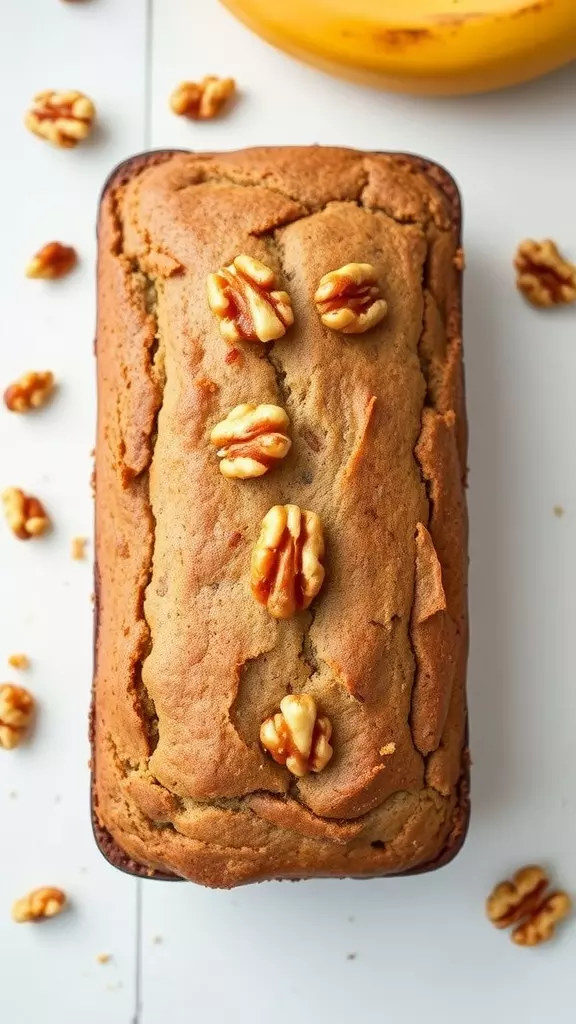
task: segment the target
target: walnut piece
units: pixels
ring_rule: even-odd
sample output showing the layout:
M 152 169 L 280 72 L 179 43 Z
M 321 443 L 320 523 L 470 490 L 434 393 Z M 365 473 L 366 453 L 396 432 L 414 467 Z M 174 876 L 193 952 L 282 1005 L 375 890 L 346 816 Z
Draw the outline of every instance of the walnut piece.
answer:
M 34 700 L 32 696 L 25 688 L 8 683 L 0 684 L 0 748 L 9 750 L 19 746 L 23 740 L 32 720 L 34 712 Z
M 11 412 L 24 413 L 36 409 L 46 404 L 54 390 L 54 375 L 49 371 L 36 372 L 32 371 L 22 375 L 19 379 L 8 386 L 4 393 L 4 404 Z
M 512 941 L 521 946 L 535 946 L 552 938 L 557 924 L 568 915 L 572 906 L 569 896 L 563 892 L 546 892 L 549 885 L 549 878 L 540 866 L 527 866 L 516 872 L 511 881 L 504 882 L 497 885 L 487 900 L 486 907 L 488 917 L 497 928 L 504 928 L 515 925 L 511 935 Z
M 276 762 L 286 766 L 293 775 L 301 778 L 310 771 L 319 772 L 327 765 L 334 751 L 330 744 L 332 727 L 328 718 L 318 715 L 316 702 L 309 694 L 289 694 L 280 703 L 280 711 L 264 721 L 260 730 L 260 738 L 262 745 L 271 755 Z
M 488 898 L 486 905 L 487 914 L 491 922 L 498 928 L 505 928 L 516 922 L 527 913 L 531 912 L 540 901 L 549 881 L 543 869 L 538 866 L 527 866 L 517 871 L 511 881 L 506 881 L 496 886 Z
M 67 275 L 77 264 L 77 255 L 74 248 L 57 241 L 53 241 L 46 244 L 33 256 L 26 268 L 26 277 L 34 279 L 57 279 Z
M 8 664 L 12 667 L 19 670 L 27 670 L 30 666 L 30 661 L 27 655 L 23 653 L 14 653 L 8 657 Z
M 278 619 L 288 619 L 298 610 L 306 609 L 320 590 L 324 580 L 325 572 L 323 564 L 325 549 L 322 522 L 317 514 L 291 504 L 273 506 L 264 517 L 259 538 L 253 550 L 251 565 L 251 591 L 257 601 L 267 606 L 270 615 Z
M 245 254 L 239 254 L 232 263 L 209 275 L 207 282 L 209 308 L 220 318 L 220 333 L 225 340 L 232 343 L 242 340 L 267 343 L 282 337 L 294 321 L 290 297 L 285 291 L 275 289 L 277 282 L 273 271 L 263 263 Z
M 387 303 L 381 296 L 375 269 L 371 264 L 350 263 L 337 270 L 328 273 L 322 277 L 314 296 L 323 324 L 330 329 L 347 334 L 359 334 L 368 331 L 383 319 L 387 311 Z
M 225 477 L 243 479 L 262 476 L 271 468 L 285 457 L 291 446 L 291 441 L 287 434 L 289 418 L 286 412 L 279 406 L 268 404 L 257 405 L 248 403 L 234 407 L 224 420 L 217 424 L 213 429 L 210 436 L 211 443 L 218 447 L 217 455 L 220 459 L 220 471 Z
M 235 94 L 236 84 L 234 78 L 220 78 L 216 76 L 205 76 L 199 83 L 187 81 L 181 83 L 172 93 L 170 99 L 170 107 L 175 114 L 197 120 L 212 119 L 219 113 L 226 102 Z
M 516 286 L 531 304 L 537 307 L 551 307 L 576 301 L 576 266 L 562 258 L 555 243 L 548 239 L 541 242 L 526 239 L 518 247 L 514 262 L 517 273 Z
M 38 922 L 55 916 L 61 913 L 65 907 L 67 901 L 66 894 L 60 889 L 53 887 L 43 887 L 32 891 L 12 905 L 12 920 L 18 923 Z
M 564 892 L 554 892 L 546 897 L 529 918 L 518 925 L 512 932 L 512 939 L 517 945 L 533 947 L 550 940 L 554 935 L 556 927 L 571 912 L 572 904 L 570 897 Z
M 88 542 L 86 537 L 77 536 L 72 538 L 71 545 L 71 556 L 73 560 L 84 560 L 86 557 L 86 546 Z
M 76 90 L 59 91 L 48 89 L 34 95 L 32 108 L 25 115 L 25 125 L 34 134 L 60 148 L 72 148 L 88 137 L 92 129 L 96 113 L 94 105 L 87 96 Z
M 27 495 L 20 489 L 11 487 L 6 489 L 2 495 L 2 500 L 6 519 L 14 535 L 20 539 L 25 540 L 39 536 L 47 531 L 50 525 L 50 520 L 42 504 L 37 498 Z

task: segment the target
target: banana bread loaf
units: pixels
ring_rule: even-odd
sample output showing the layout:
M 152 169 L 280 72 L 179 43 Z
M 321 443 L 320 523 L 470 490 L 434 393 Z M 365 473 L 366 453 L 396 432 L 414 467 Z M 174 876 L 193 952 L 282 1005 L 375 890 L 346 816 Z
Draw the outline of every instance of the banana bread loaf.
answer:
M 166 152 L 139 157 L 119 167 L 105 187 L 99 219 L 98 314 L 98 430 L 96 454 L 96 660 L 92 724 L 94 821 L 97 839 L 110 860 L 135 872 L 168 874 L 222 887 L 268 878 L 380 875 L 427 869 L 448 861 L 463 842 L 468 816 L 465 683 L 467 648 L 466 424 L 463 393 L 458 192 L 445 171 L 417 157 L 312 147 L 201 155 Z

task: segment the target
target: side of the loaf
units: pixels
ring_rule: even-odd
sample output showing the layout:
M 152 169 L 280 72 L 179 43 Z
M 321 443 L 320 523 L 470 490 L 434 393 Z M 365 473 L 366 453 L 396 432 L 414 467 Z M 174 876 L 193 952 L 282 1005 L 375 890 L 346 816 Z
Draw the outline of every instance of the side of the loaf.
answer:
M 93 798 L 98 834 L 113 859 L 220 887 L 273 877 L 381 875 L 423 869 L 449 860 L 462 843 L 469 814 L 466 704 L 467 614 L 466 426 L 462 369 L 460 211 L 457 190 L 446 172 L 418 158 L 311 147 L 206 155 L 167 153 L 138 158 L 119 169 L 104 191 L 99 220 L 98 311 L 98 429 L 96 453 L 96 655 L 93 718 Z M 274 507 L 309 509 L 322 525 L 325 544 L 322 588 L 288 617 L 274 617 L 250 589 L 250 569 L 263 518 Z M 242 254 L 267 267 L 292 309 L 284 334 L 270 343 L 226 337 L 205 292 L 207 280 Z M 211 439 L 214 428 L 242 403 L 279 409 L 291 442 L 280 461 L 251 479 L 225 477 Z M 262 726 L 275 717 L 285 696 L 307 694 L 330 727 L 331 758 L 299 774 L 273 758 L 262 742 Z M 380 319 L 364 333 L 350 336 L 327 325 L 318 311 L 318 286 L 325 275 L 351 264 L 372 268 L 374 293 L 384 298 Z

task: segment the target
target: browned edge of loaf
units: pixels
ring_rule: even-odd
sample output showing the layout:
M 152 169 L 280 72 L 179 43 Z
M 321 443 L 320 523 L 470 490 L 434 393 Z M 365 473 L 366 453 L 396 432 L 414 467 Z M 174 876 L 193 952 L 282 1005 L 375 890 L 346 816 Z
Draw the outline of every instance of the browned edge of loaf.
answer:
M 89 721 L 89 739 L 91 750 L 90 803 L 93 836 L 99 851 L 108 863 L 119 870 L 134 877 L 149 878 L 164 881 L 186 881 L 181 876 L 151 868 L 131 858 L 118 844 L 98 820 L 96 809 L 97 798 L 95 786 L 94 759 L 96 755 L 94 740 L 95 695 L 93 681 Z M 453 827 L 443 850 L 434 860 L 405 871 L 379 877 L 404 877 L 426 873 L 448 865 L 459 854 L 467 835 L 470 818 L 470 756 L 468 746 L 468 722 L 466 722 L 461 773 L 458 788 L 458 801 Z M 462 222 L 460 195 L 455 181 L 446 169 L 438 164 L 413 154 L 390 151 L 372 151 L 384 155 L 393 155 L 410 162 L 416 169 L 426 173 L 443 192 L 450 206 L 450 217 L 453 227 L 457 227 L 460 245 Z M 150 151 L 136 155 L 122 162 L 114 168 L 104 183 L 99 200 L 99 209 L 110 188 L 128 181 L 146 167 L 162 162 L 179 153 L 193 155 L 193 151 L 176 149 Z M 95 661 L 99 622 L 98 616 L 100 580 L 97 559 L 95 555 L 94 566 L 94 622 L 93 641 Z M 459 298 L 460 311 L 462 306 L 462 286 L 460 277 Z M 374 876 L 361 876 L 363 880 Z M 287 880 L 296 881 L 300 879 L 293 878 Z

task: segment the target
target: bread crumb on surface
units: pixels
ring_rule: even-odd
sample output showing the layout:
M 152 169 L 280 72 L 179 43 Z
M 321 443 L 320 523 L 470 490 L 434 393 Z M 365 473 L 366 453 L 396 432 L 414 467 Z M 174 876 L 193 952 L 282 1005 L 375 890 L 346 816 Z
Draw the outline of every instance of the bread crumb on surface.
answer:
M 380 748 L 379 753 L 382 756 L 389 755 L 394 753 L 396 749 L 396 745 L 394 742 L 390 742 Z
M 101 953 L 96 956 L 96 960 L 98 964 L 106 964 L 110 962 L 112 958 L 112 955 L 108 953 Z
M 26 654 L 22 653 L 16 653 L 10 655 L 8 658 L 8 664 L 15 669 L 26 670 L 30 667 L 30 661 Z
M 71 554 L 73 560 L 84 560 L 86 557 L 86 547 L 88 540 L 86 537 L 76 536 L 72 538 L 71 545 Z
M 564 515 L 565 511 L 565 509 L 560 505 L 555 505 L 553 508 L 554 515 L 559 518 L 560 518 Z
M 457 271 L 462 271 L 465 269 L 466 264 L 464 251 L 460 246 L 456 251 L 456 252 L 453 258 L 453 265 Z

